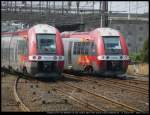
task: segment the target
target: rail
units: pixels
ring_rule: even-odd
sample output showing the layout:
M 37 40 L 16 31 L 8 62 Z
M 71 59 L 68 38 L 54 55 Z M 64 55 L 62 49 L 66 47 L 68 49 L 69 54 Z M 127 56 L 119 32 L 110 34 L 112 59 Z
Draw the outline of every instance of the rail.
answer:
M 30 112 L 30 109 L 22 102 L 17 93 L 17 84 L 20 78 L 21 77 L 17 77 L 16 82 L 15 80 L 14 90 L 14 94 L 15 98 L 21 109 L 25 112 Z

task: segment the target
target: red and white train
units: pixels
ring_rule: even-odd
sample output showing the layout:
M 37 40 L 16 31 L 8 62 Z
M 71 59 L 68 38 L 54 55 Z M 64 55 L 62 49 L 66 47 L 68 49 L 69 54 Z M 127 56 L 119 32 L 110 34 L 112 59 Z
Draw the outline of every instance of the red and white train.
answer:
M 65 62 L 64 69 L 68 71 L 71 70 L 76 72 L 77 71 L 88 73 L 96 73 L 104 75 L 118 75 L 123 74 L 127 71 L 129 57 L 128 56 L 128 49 L 125 40 L 119 31 L 109 28 L 98 28 L 94 30 L 89 32 L 65 32 L 61 33 L 61 36 L 63 40 L 64 48 Z
M 47 77 L 52 76 L 50 75 L 54 73 L 60 76 L 64 66 L 64 50 L 60 32 L 54 27 L 51 26 L 46 24 L 38 24 L 28 29 L 15 32 L 9 32 L 1 33 L 1 37 L 2 41 L 1 46 L 2 55 L 1 56 L 2 62 L 1 66 L 2 68 L 6 68 L 14 71 L 26 73 L 32 75 L 36 77 Z

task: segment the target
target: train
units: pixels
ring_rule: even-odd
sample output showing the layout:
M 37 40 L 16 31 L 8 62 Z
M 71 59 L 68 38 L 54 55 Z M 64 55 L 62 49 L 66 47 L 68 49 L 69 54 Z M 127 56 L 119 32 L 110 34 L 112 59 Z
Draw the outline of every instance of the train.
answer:
M 97 28 L 88 32 L 81 32 L 69 31 L 63 32 L 62 31 L 61 36 L 63 40 L 64 50 L 65 59 L 64 70 L 66 72 L 83 73 L 84 73 L 108 76 L 117 75 L 123 75 L 126 73 L 128 66 L 129 62 L 128 49 L 125 39 L 121 33 L 117 30 L 110 28 Z
M 15 32 L 2 32 L 1 35 L 1 57 L 2 61 L 1 68 L 6 69 L 17 72 L 30 75 L 34 77 L 51 77 L 52 75 L 56 75 L 60 76 L 63 70 L 64 64 L 64 51 L 63 44 L 59 30 L 54 27 L 47 24 L 37 24 L 27 29 L 21 30 L 19 30 Z

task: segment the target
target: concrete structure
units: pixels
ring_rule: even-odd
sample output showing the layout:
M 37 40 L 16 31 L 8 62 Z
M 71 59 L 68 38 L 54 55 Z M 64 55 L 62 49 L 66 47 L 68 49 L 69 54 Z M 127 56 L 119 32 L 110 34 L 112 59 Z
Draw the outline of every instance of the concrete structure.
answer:
M 108 26 L 118 30 L 122 33 L 125 38 L 130 52 L 136 52 L 140 51 L 141 48 L 143 48 L 143 44 L 146 39 L 149 39 L 149 21 L 147 20 L 137 19 L 139 20 L 133 19 L 128 20 L 126 19 L 122 20 L 118 18 L 119 19 L 115 19 L 111 20 L 111 24 Z

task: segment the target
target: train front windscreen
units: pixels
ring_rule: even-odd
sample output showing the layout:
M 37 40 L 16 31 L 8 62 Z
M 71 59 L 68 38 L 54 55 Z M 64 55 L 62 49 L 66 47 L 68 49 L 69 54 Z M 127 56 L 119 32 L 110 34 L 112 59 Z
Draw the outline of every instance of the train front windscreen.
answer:
M 44 54 L 47 53 L 45 54 L 51 53 L 49 54 L 56 53 L 56 44 L 55 39 L 56 35 L 54 34 L 37 34 L 36 39 L 37 39 L 37 43 L 38 53 L 40 54 Z
M 104 37 L 104 41 L 105 51 L 106 55 L 110 55 L 114 54 L 112 55 L 117 54 L 115 55 L 119 54 L 117 55 L 122 54 L 121 50 L 121 46 L 120 41 L 118 36 L 104 36 L 103 39 Z

